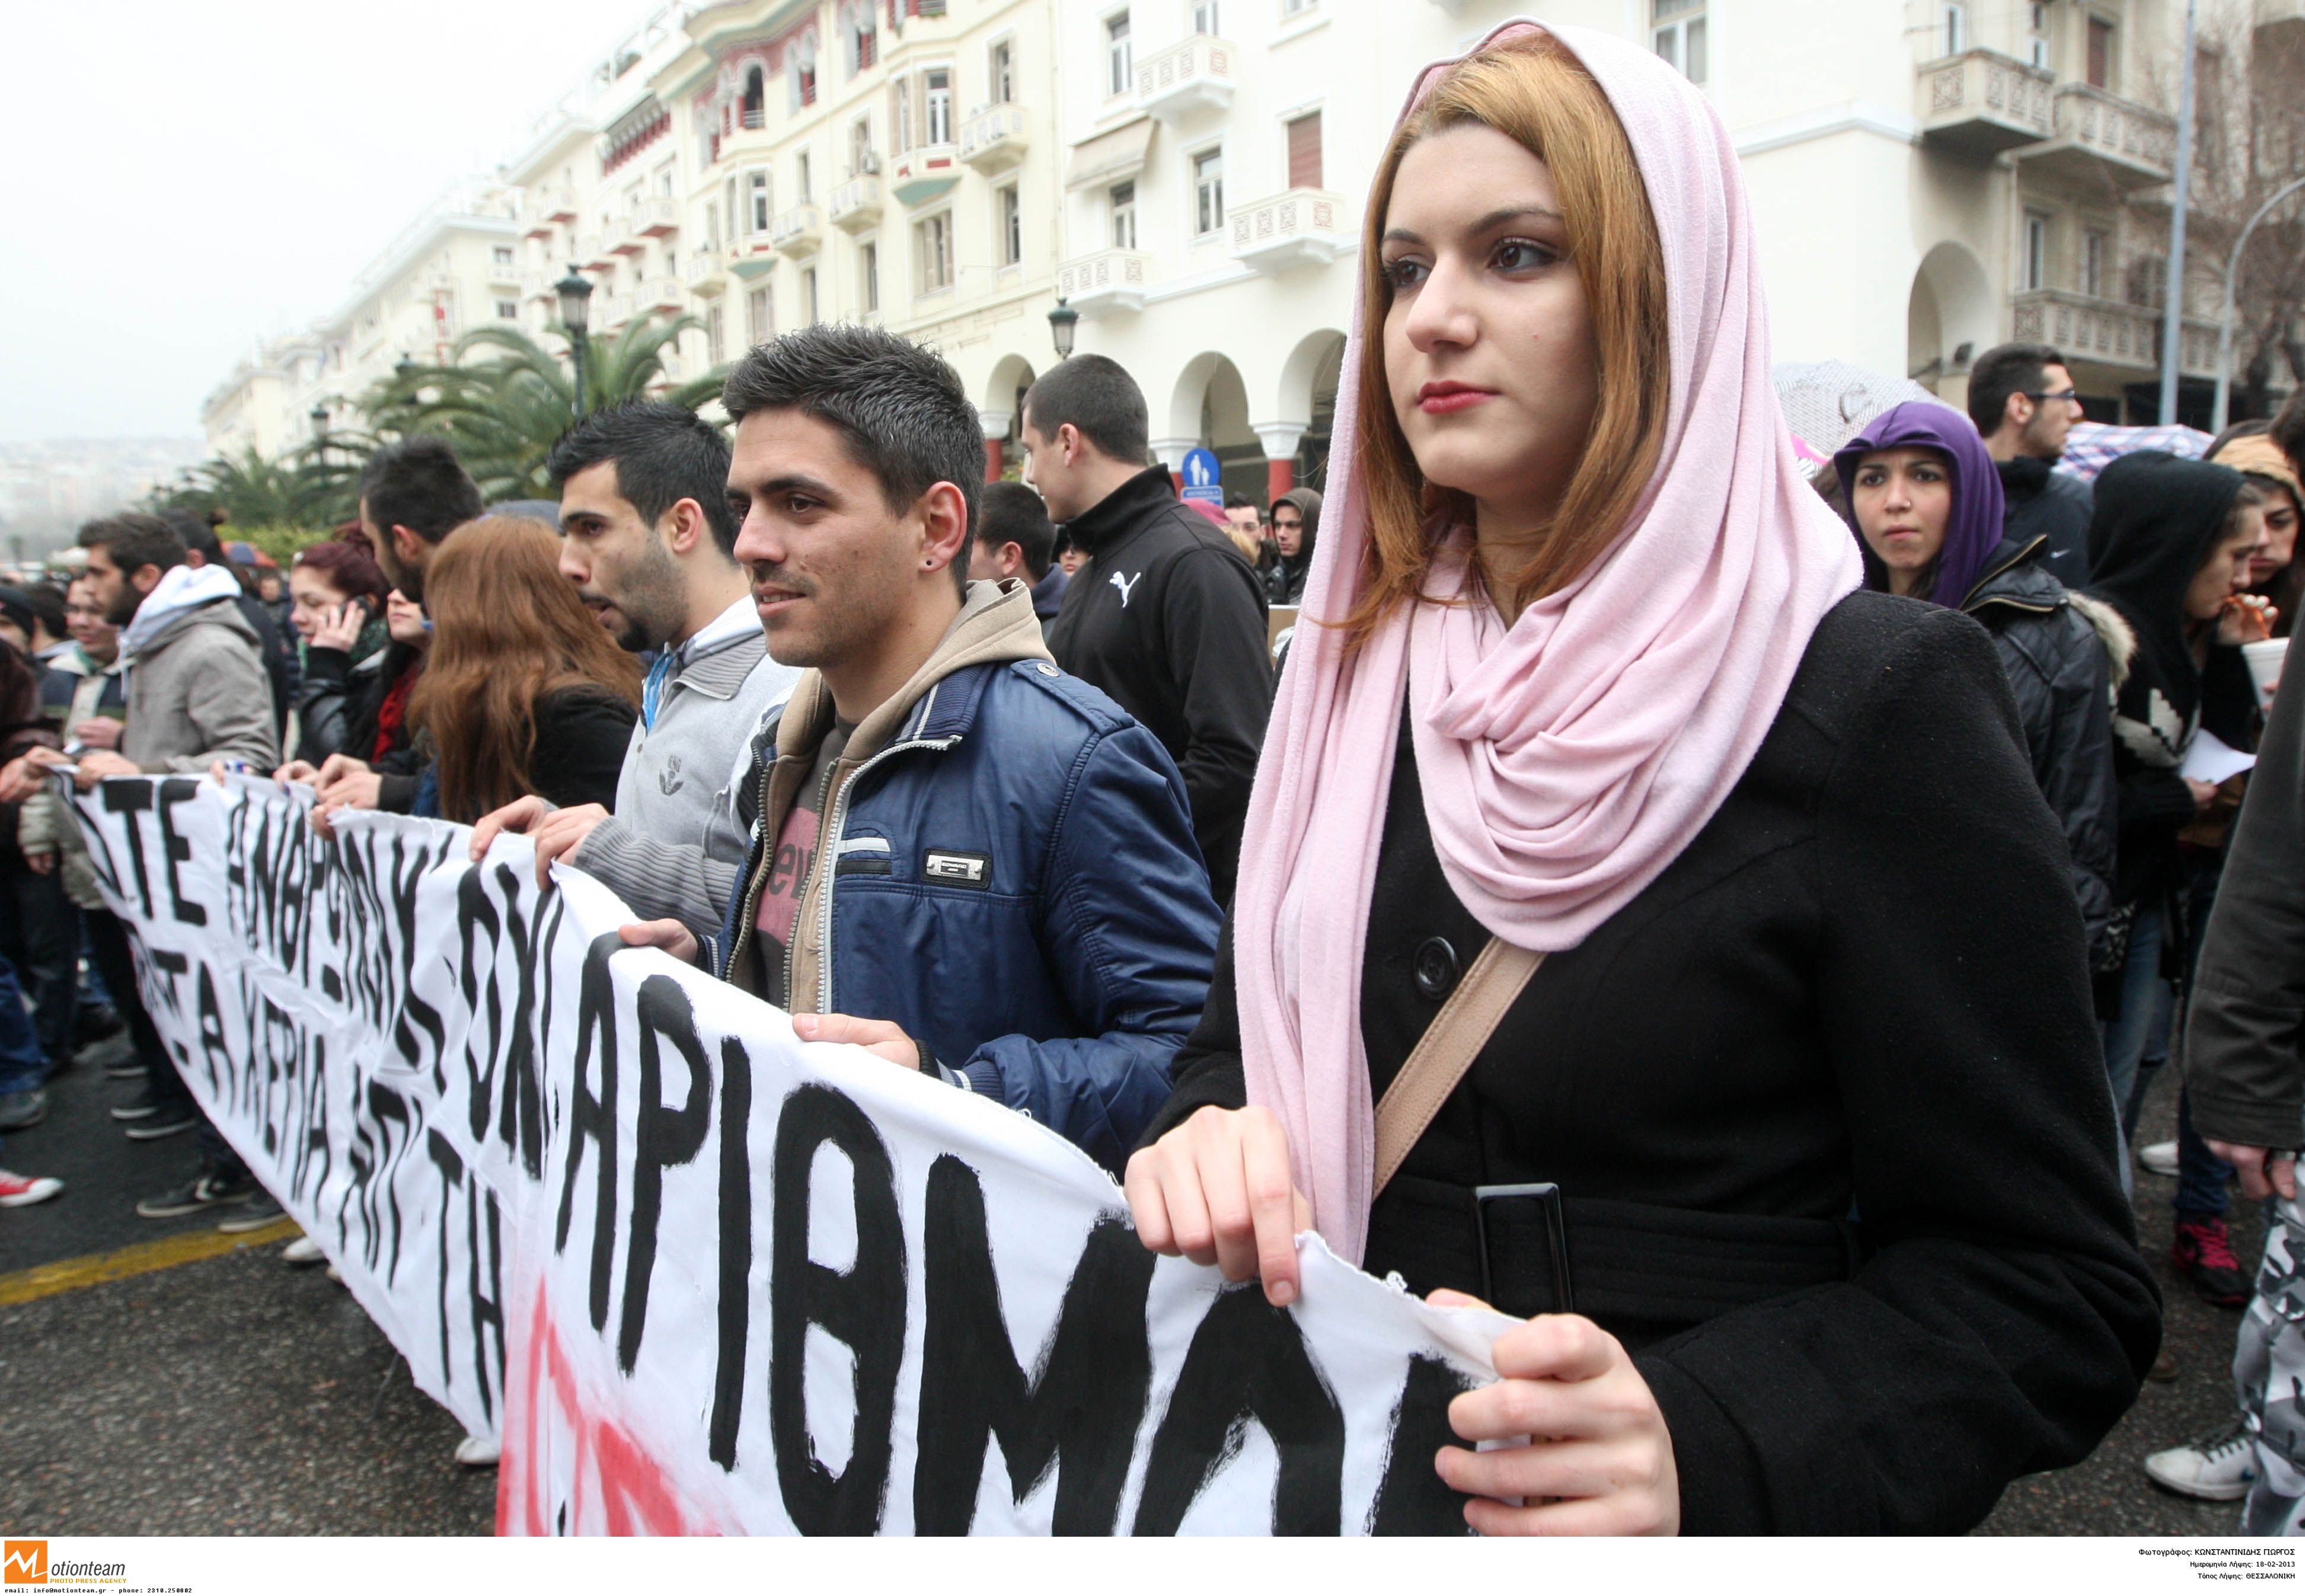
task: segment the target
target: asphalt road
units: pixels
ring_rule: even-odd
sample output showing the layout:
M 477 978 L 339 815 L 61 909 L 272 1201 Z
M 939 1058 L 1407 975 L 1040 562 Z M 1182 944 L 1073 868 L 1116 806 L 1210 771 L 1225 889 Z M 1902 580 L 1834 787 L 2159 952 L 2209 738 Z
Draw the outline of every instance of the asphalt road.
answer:
M 0 1307 L 0 1527 L 42 1533 L 481 1534 L 492 1529 L 495 1475 L 452 1462 L 461 1427 L 411 1385 L 405 1367 L 349 1295 L 317 1270 L 285 1267 L 276 1242 Z M 2139 1174 L 2139 1228 L 2165 1295 L 2167 1335 L 2182 1371 L 2173 1385 L 2152 1385 L 2095 1455 L 2075 1468 L 2017 1481 L 1979 1533 L 2223 1536 L 2237 1524 L 2238 1505 L 2201 1503 L 2161 1491 L 2140 1471 L 2142 1456 L 2214 1430 L 2233 1411 L 2229 1367 L 2239 1312 L 2206 1307 L 2167 1267 L 2172 1181 Z M 0 1211 L 0 1298 L 22 1270 L 167 1237 L 212 1235 L 211 1219 L 148 1222 L 132 1215 L 135 1200 L 188 1176 L 194 1158 L 189 1136 L 141 1146 L 121 1138 L 104 1108 L 132 1088 L 83 1071 L 59 1081 L 50 1122 L 7 1141 L 9 1167 L 65 1178 L 67 1193 L 40 1208 Z M 2145 1141 L 2171 1135 L 2174 1084 L 2164 1079 L 2147 1108 Z M 2253 1210 L 2241 1210 L 2235 1244 L 2253 1269 L 2263 1233 Z

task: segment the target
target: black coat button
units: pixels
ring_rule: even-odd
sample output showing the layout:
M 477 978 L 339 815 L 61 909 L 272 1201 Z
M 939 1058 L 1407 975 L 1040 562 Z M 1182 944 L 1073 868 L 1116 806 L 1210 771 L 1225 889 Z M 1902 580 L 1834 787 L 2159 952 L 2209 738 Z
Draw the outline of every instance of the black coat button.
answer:
M 1462 972 L 1456 951 L 1446 938 L 1435 937 L 1427 939 L 1418 946 L 1412 957 L 1412 971 L 1416 989 L 1429 1001 L 1442 1001 L 1452 991 Z

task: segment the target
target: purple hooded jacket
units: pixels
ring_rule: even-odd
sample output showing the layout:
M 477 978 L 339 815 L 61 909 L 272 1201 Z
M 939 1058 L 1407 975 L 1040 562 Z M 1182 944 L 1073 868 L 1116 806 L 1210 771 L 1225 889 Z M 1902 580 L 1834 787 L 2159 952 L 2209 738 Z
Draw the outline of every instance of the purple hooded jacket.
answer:
M 1956 609 L 1976 584 L 2003 535 L 2004 496 L 1996 469 L 1974 426 L 1961 413 L 1936 402 L 1913 401 L 1895 405 L 1876 417 L 1833 457 L 1854 527 L 1854 477 L 1863 455 L 1875 451 L 1912 446 L 1929 446 L 1945 457 L 1952 475 L 1952 505 L 1929 594 L 1930 601 Z M 1868 589 L 1888 591 L 1887 573 L 1858 533 Z

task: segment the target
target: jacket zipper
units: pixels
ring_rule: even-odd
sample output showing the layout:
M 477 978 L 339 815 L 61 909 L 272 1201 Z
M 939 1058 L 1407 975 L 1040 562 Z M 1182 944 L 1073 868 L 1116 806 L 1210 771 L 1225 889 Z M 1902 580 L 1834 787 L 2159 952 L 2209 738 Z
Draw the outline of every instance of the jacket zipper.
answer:
M 724 981 L 733 981 L 753 925 L 760 895 L 765 889 L 766 877 L 756 861 L 753 868 L 728 955 L 719 973 Z M 759 846 L 764 851 L 774 847 L 774 842 L 763 835 L 776 759 L 772 757 L 764 763 L 756 806 L 756 832 L 761 834 Z
M 897 753 L 918 750 L 948 751 L 961 739 L 958 734 L 941 739 L 914 739 L 885 748 L 856 768 L 831 801 L 833 805 L 820 846 L 820 862 L 830 857 L 831 866 L 824 879 L 820 914 L 820 972 L 818 1013 L 831 1013 L 832 973 L 831 930 L 834 891 L 842 828 L 850 794 L 863 774 Z M 788 998 L 791 970 L 787 968 Z

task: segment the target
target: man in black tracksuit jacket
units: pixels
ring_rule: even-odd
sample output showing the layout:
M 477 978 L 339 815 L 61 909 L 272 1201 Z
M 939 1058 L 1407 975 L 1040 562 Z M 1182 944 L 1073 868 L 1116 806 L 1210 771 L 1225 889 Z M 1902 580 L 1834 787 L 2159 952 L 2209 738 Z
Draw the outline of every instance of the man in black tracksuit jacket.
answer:
M 1026 397 L 1022 433 L 1028 451 L 1027 478 L 1090 561 L 1069 582 L 1046 641 L 1060 667 L 1105 692 L 1158 738 L 1178 765 L 1187 786 L 1196 836 L 1220 905 L 1231 898 L 1248 797 L 1271 707 L 1272 678 L 1266 646 L 1266 608 L 1256 574 L 1216 527 L 1179 503 L 1165 467 L 1139 468 L 1146 451 L 1146 412 L 1141 394 L 1125 370 L 1103 357 L 1081 354 L 1040 378 Z

